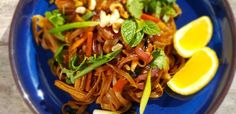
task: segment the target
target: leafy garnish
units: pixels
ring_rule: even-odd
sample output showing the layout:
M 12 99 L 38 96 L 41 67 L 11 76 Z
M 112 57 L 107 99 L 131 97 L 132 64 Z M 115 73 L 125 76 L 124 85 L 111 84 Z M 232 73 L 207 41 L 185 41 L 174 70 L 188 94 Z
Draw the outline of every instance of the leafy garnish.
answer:
M 142 2 L 139 0 L 128 0 L 126 6 L 128 10 L 132 16 L 139 19 L 142 13 L 144 7 Z
M 48 11 L 45 13 L 45 17 L 52 23 L 55 28 L 60 26 L 63 25 L 64 25 L 65 21 L 64 17 L 63 16 L 59 11 L 60 10 L 53 10 L 52 12 Z M 64 37 L 61 32 L 57 32 L 59 33 L 54 33 L 54 34 L 58 39 L 63 41 L 64 39 Z
M 157 24 L 152 21 L 146 20 L 148 21 L 144 21 L 145 25 L 144 24 L 143 32 L 149 35 L 155 35 L 159 33 L 160 33 L 160 29 L 158 28 Z
M 67 46 L 66 43 L 65 45 L 61 45 L 56 51 L 54 55 L 54 57 L 57 63 L 58 62 L 59 64 L 63 64 L 63 60 L 62 53 L 65 46 Z
M 151 21 L 147 20 L 145 21 L 136 19 L 136 22 L 135 22 L 132 20 L 127 20 L 122 24 L 121 29 L 121 33 L 125 43 L 126 43 L 132 47 L 136 47 L 142 40 L 144 36 L 144 32 L 145 33 L 149 35 L 155 35 L 159 33 L 160 33 L 160 29 L 158 28 L 157 24 Z
M 171 16 L 172 17 L 176 17 L 177 15 L 176 11 L 175 11 L 173 6 L 175 5 L 172 5 L 176 3 L 176 0 L 144 0 L 144 10 L 146 13 L 150 13 L 154 15 L 157 18 L 161 18 L 164 22 L 168 22 Z
M 164 51 L 162 50 L 156 50 L 152 53 L 153 59 L 153 60 L 150 65 L 152 68 L 157 68 L 162 69 L 167 67 L 168 63 L 168 61 Z
M 95 26 L 99 24 L 99 22 L 93 21 L 87 21 L 83 22 L 76 22 L 67 24 L 54 28 L 50 30 L 50 33 L 56 33 L 61 32 L 72 29 L 77 28 L 83 28 L 93 26 Z
M 125 21 L 124 21 L 121 27 L 121 33 L 125 43 L 130 44 L 130 43 L 135 35 L 136 31 L 136 29 L 137 27 L 135 22 L 131 20 L 127 20 Z
M 136 34 L 130 44 L 131 47 L 136 47 L 142 40 L 144 36 L 144 33 L 143 32 L 140 32 L 136 33 Z
M 102 59 L 101 59 L 98 61 L 94 63 L 82 70 L 78 71 L 77 71 L 75 75 L 70 77 L 71 82 L 74 83 L 76 79 L 81 77 L 85 75 L 98 67 L 104 64 L 109 62 L 115 58 L 121 51 L 122 50 L 118 50 L 113 52 L 106 54 L 108 55 L 103 56 Z
M 82 19 L 86 21 L 92 18 L 94 14 L 92 13 L 94 12 L 88 12 L 82 16 Z
M 63 25 L 65 22 L 65 20 L 63 16 L 59 11 L 60 10 L 53 10 L 52 12 L 48 11 L 45 13 L 45 17 L 55 26 L 53 27 L 57 27 Z
M 80 58 L 76 55 L 77 56 L 72 57 L 71 62 L 70 60 L 69 68 L 77 71 L 82 69 L 85 65 L 86 64 L 86 60 L 87 60 L 85 56 L 83 60 L 77 67 L 76 64 L 78 62 L 78 58 Z

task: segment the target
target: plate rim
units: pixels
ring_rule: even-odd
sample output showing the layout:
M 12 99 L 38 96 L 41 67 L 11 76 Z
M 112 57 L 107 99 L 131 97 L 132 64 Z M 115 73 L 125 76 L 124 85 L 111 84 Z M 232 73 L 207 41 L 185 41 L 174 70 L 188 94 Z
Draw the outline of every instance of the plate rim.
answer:
M 25 88 L 23 88 L 22 83 L 19 78 L 19 76 L 17 72 L 17 69 L 16 64 L 14 60 L 14 40 L 13 35 L 14 31 L 13 28 L 16 23 L 17 18 L 17 14 L 21 11 L 19 9 L 21 8 L 25 0 L 19 0 L 19 1 L 15 10 L 13 16 L 10 27 L 9 38 L 8 47 L 8 51 L 10 63 L 11 70 L 14 80 L 19 92 L 20 92 L 21 97 L 33 113 L 40 114 L 40 112 L 36 107 L 31 101 L 29 97 L 27 97 L 27 93 L 25 92 Z M 216 111 L 223 101 L 231 85 L 235 74 L 236 68 L 236 53 L 233 53 L 232 62 L 230 69 L 229 76 L 221 92 L 221 94 L 215 99 L 219 99 L 217 100 L 212 102 L 211 104 L 215 104 L 207 108 L 206 113 L 208 114 L 212 114 Z M 226 16 L 230 24 L 231 24 L 230 29 L 232 34 L 233 40 L 233 49 L 231 50 L 235 51 L 236 49 L 236 15 L 235 13 L 235 18 L 231 7 L 229 1 L 231 0 L 220 0 L 223 1 L 223 5 L 225 9 L 226 12 Z

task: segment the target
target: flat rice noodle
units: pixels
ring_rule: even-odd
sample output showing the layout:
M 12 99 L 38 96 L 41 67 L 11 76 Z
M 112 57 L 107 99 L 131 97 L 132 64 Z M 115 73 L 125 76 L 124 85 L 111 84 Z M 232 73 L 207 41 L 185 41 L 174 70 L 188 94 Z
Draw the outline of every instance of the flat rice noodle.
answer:
M 118 67 L 118 68 L 122 68 L 124 64 L 126 64 L 128 62 L 136 60 L 137 62 L 138 58 L 137 55 L 131 55 L 129 56 L 128 56 L 124 58 L 120 61 L 119 60 Z
M 61 81 L 57 80 L 56 80 L 54 84 L 56 86 L 62 90 L 68 93 L 73 96 L 76 96 L 78 100 L 83 101 L 86 97 L 85 93 L 81 91 L 75 90 L 76 89 L 68 85 Z
M 132 86 L 137 88 L 137 86 L 135 82 L 131 76 L 130 77 L 129 73 L 126 72 L 110 64 L 106 64 L 109 66 L 117 73 L 127 79 L 131 85 Z
M 147 64 L 151 62 L 153 58 L 151 54 L 143 51 L 141 48 L 137 47 L 135 49 L 135 53 L 137 54 L 139 58 Z

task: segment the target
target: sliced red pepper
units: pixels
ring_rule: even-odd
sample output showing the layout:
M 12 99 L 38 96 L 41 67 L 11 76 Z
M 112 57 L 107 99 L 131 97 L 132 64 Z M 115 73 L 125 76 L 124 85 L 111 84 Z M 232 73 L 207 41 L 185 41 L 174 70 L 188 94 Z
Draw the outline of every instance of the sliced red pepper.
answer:
M 158 21 L 159 23 L 160 19 L 147 14 L 143 13 L 141 16 L 141 19 L 145 20 L 149 20 L 157 23 Z

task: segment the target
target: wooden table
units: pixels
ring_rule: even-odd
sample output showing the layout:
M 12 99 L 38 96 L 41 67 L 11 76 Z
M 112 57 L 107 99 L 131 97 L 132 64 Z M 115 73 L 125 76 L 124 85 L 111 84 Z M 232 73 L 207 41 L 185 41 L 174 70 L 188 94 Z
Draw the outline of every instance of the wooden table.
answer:
M 17 89 L 11 73 L 9 61 L 8 56 L 8 40 L 9 26 L 12 16 L 12 15 L 17 3 L 20 0 L 0 0 L 0 67 L 0 114 L 32 114 L 32 113 L 23 101 Z M 235 77 L 231 87 L 231 88 L 223 102 L 217 111 L 216 114 L 236 114 L 236 96 L 235 98 L 236 92 L 236 79 Z M 236 6 L 236 0 L 230 0 L 230 2 L 232 6 Z M 233 9 L 236 15 L 236 7 L 233 8 Z

